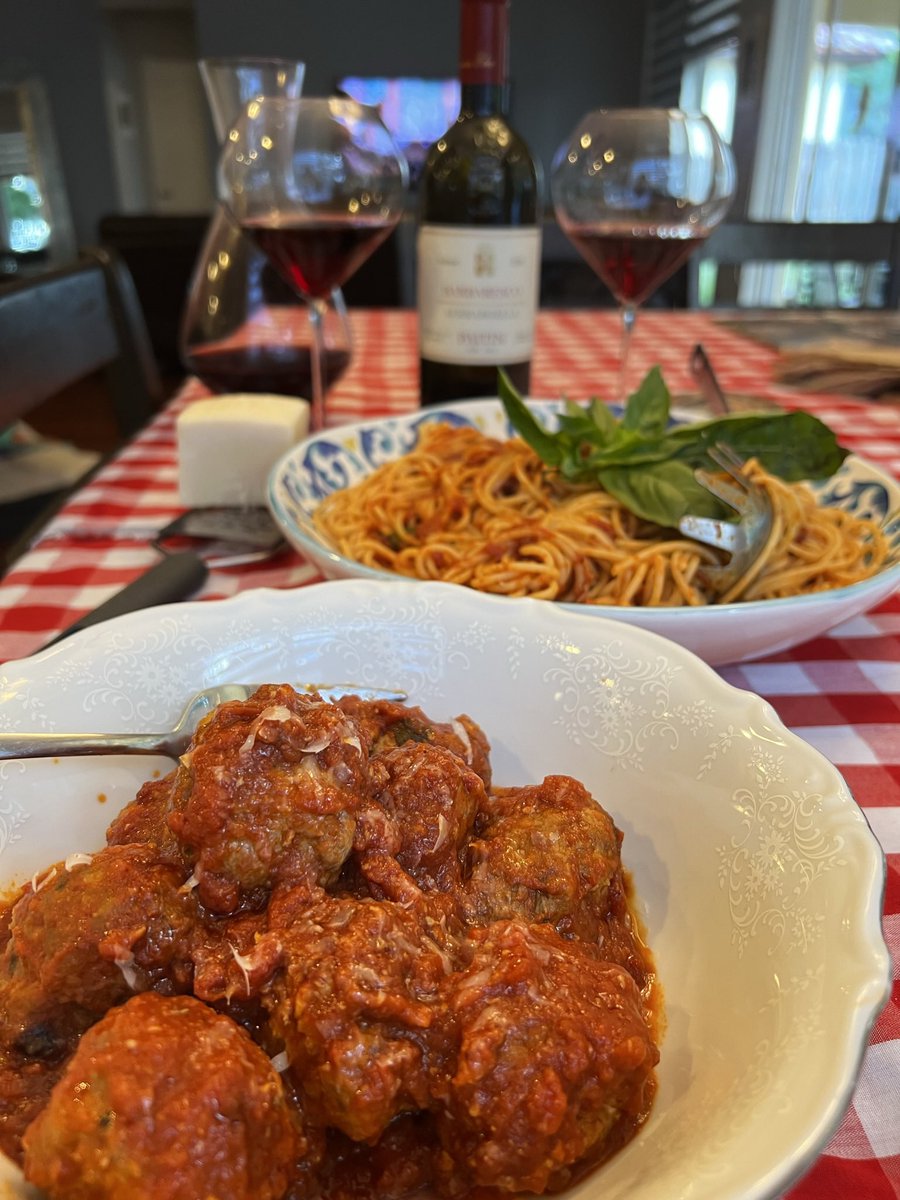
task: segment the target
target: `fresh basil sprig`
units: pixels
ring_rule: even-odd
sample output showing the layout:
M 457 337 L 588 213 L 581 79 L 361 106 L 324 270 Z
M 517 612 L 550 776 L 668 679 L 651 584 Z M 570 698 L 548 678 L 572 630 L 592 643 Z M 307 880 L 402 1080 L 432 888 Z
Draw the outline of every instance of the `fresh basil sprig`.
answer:
M 598 398 L 583 406 L 568 402 L 559 417 L 559 430 L 551 433 L 534 416 L 502 368 L 498 373 L 498 394 L 513 428 L 547 465 L 557 468 L 567 481 L 597 483 L 638 516 L 666 527 L 676 527 L 681 517 L 688 514 L 720 518 L 735 514 L 694 479 L 697 467 L 717 470 L 706 451 L 717 443 L 726 443 L 740 458 L 756 457 L 768 471 L 787 481 L 830 477 L 848 454 L 825 424 L 807 412 L 780 412 L 728 416 L 704 422 L 670 425 L 670 394 L 658 367 L 654 367 L 627 401 L 620 419 Z

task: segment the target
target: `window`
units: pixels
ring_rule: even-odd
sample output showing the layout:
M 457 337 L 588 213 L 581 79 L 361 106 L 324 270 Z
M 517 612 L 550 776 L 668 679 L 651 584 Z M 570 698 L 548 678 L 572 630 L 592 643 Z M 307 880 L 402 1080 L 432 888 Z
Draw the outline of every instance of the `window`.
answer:
M 45 249 L 50 241 L 51 227 L 45 215 L 44 201 L 38 183 L 32 175 L 17 174 L 0 182 L 0 207 L 7 233 L 5 243 L 14 254 L 36 253 Z
M 900 217 L 900 162 L 891 150 L 890 128 L 896 101 L 896 85 L 900 29 L 838 22 L 818 22 L 813 33 L 815 52 L 808 80 L 801 149 L 801 167 L 792 205 L 798 219 L 814 221 L 867 221 Z
M 752 219 L 816 223 L 895 221 L 900 213 L 900 158 L 898 154 L 898 57 L 900 30 L 896 5 L 882 0 L 775 0 L 771 41 L 748 212 Z M 794 261 L 744 270 L 738 300 L 743 304 L 857 307 L 883 305 L 888 274 L 888 263 Z
M 738 85 L 738 55 L 741 20 L 741 0 L 651 0 L 648 19 L 643 91 L 646 103 L 661 106 L 676 105 L 687 112 L 701 112 L 708 116 L 725 142 L 732 143 Z M 716 262 L 708 260 L 696 263 L 698 304 L 709 305 L 715 299 L 718 271 Z
M 682 77 L 679 105 L 684 111 L 704 113 L 710 118 L 723 140 L 730 143 L 732 139 L 737 91 L 737 73 L 738 49 L 736 40 L 731 40 L 724 45 L 719 46 L 701 56 L 690 59 L 685 64 Z
M 689 268 L 695 285 L 688 288 L 695 302 L 755 305 L 882 306 L 896 296 L 898 265 L 894 225 L 900 218 L 900 90 L 898 86 L 900 11 L 896 0 L 649 0 L 643 96 L 645 104 L 675 104 L 705 111 L 732 143 L 738 171 L 738 195 L 720 235 L 734 234 L 722 243 L 721 270 L 715 260 L 716 235 Z M 803 223 L 805 252 L 818 258 L 785 261 L 785 223 Z M 741 246 L 753 245 L 753 260 L 741 254 Z M 766 244 L 783 253 L 765 257 Z
M 59 165 L 53 128 L 44 87 L 37 78 L 14 76 L 0 79 L 0 274 L 9 275 L 39 267 L 52 259 L 63 261 L 75 254 L 75 242 L 67 198 Z

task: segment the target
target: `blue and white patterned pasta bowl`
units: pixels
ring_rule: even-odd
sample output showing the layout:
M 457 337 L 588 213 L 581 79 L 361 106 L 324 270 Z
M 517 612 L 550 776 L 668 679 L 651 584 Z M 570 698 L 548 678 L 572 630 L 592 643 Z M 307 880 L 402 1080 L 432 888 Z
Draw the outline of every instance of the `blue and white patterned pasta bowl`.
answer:
M 739 662 L 780 651 L 833 629 L 873 607 L 900 587 L 900 485 L 872 463 L 851 454 L 833 478 L 813 484 L 823 502 L 878 521 L 888 534 L 891 549 L 884 569 L 868 579 L 843 588 L 784 599 L 741 602 L 692 608 L 628 608 L 599 604 L 551 603 L 566 609 L 627 622 L 666 637 L 691 650 L 712 665 Z M 362 480 L 383 464 L 402 456 L 416 446 L 422 426 L 436 421 L 475 426 L 492 437 L 512 437 L 513 431 L 498 399 L 468 401 L 391 418 L 349 425 L 315 434 L 291 449 L 274 467 L 268 485 L 268 505 L 285 538 L 329 578 L 397 579 L 396 574 L 366 566 L 339 553 L 317 528 L 312 517 L 316 507 L 326 496 Z M 540 420 L 551 428 L 563 401 L 534 401 L 530 404 Z

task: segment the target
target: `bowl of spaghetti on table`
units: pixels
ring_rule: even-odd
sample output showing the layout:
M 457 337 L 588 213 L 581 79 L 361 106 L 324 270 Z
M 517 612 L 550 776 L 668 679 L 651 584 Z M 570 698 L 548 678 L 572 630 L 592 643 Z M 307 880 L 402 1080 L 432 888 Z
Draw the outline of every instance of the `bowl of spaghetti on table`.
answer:
M 840 449 L 828 428 L 807 413 L 752 414 L 698 424 L 672 422 L 667 393 L 657 372 L 650 375 L 637 406 L 620 418 L 599 400 L 584 408 L 560 401 L 476 400 L 321 432 L 288 451 L 270 475 L 268 505 L 287 539 L 328 577 L 407 578 L 448 582 L 497 595 L 537 597 L 576 611 L 627 621 L 680 643 L 714 665 L 741 661 L 790 647 L 872 607 L 900 584 L 900 486 L 872 463 Z M 687 513 L 726 520 L 736 517 L 693 480 L 706 446 L 726 435 L 745 463 L 745 472 L 769 496 L 774 523 L 764 551 L 752 569 L 723 592 L 714 569 L 729 562 L 727 553 L 679 534 L 678 519 Z

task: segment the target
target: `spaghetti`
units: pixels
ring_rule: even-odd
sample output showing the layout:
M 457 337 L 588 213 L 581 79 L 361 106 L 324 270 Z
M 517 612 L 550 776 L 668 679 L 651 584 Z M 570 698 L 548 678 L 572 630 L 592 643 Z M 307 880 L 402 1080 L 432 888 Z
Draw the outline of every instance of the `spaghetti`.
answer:
M 722 595 L 704 570 L 728 562 L 725 554 L 641 519 L 596 485 L 567 483 L 519 438 L 497 441 L 475 429 L 436 423 L 422 426 L 419 444 L 403 457 L 381 466 L 365 479 L 326 498 L 313 513 L 316 526 L 341 554 L 366 566 L 414 578 L 452 582 L 490 593 L 615 606 L 681 606 L 733 600 L 770 599 L 832 589 L 859 581 L 875 573 L 885 560 L 888 545 L 877 524 L 835 508 L 822 507 L 806 484 L 785 484 L 751 460 L 746 471 L 770 496 L 775 518 L 768 544 L 747 574 Z

